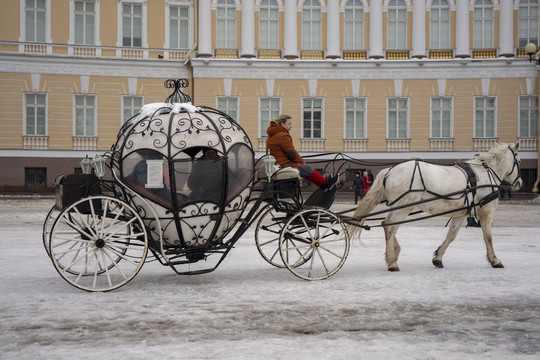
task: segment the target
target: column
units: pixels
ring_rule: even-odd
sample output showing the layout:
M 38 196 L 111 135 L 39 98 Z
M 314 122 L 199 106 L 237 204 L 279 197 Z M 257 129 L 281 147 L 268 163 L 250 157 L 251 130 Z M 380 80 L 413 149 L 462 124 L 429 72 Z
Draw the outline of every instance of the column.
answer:
M 412 25 L 412 58 L 422 58 L 426 57 L 426 28 L 425 5 L 425 1 L 414 1 L 412 11 L 413 12 L 412 17 L 413 24 Z
M 538 132 L 537 149 L 537 179 L 534 184 L 532 191 L 536 193 L 540 192 L 540 145 L 538 144 L 538 140 L 540 140 L 540 110 L 538 113 L 538 124 L 537 128 Z M 536 81 L 537 87 L 537 93 L 540 94 L 540 66 L 536 65 L 537 73 L 537 77 Z
M 212 57 L 211 44 L 211 28 L 212 30 L 211 21 L 211 0 L 199 0 L 198 19 L 199 24 L 198 29 L 199 32 L 198 37 L 198 57 Z
M 510 57 L 514 57 L 513 39 L 514 33 L 513 14 L 514 14 L 512 1 L 504 1 L 504 0 L 500 2 L 499 19 L 500 17 L 499 26 L 499 42 L 500 51 L 499 56 Z
M 297 39 L 297 15 L 296 0 L 285 0 L 284 29 L 284 58 L 291 59 L 298 58 Z
M 327 1 L 327 50 L 326 58 L 340 58 L 340 38 L 339 5 L 339 1 Z
M 369 38 L 369 44 L 370 48 L 369 55 L 370 58 L 384 58 L 383 45 L 383 32 L 382 9 L 382 0 L 380 1 L 371 1 L 370 8 Z
M 470 57 L 469 32 L 469 7 L 468 0 L 457 0 L 456 3 L 456 52 L 455 56 L 458 57 L 465 58 Z
M 254 14 L 254 0 L 242 0 L 242 19 L 241 44 L 242 45 L 241 52 L 241 56 L 247 58 L 255 57 L 255 28 L 254 23 L 255 19 Z

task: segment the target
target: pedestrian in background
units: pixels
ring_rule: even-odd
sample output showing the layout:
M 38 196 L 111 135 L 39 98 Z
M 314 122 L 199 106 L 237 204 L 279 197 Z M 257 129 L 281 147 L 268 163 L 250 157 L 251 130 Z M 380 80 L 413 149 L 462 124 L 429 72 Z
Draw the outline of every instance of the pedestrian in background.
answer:
M 360 172 L 356 172 L 353 181 L 351 188 L 352 190 L 354 187 L 355 197 L 355 204 L 359 203 L 358 202 L 358 198 L 362 199 L 364 195 L 364 182 Z

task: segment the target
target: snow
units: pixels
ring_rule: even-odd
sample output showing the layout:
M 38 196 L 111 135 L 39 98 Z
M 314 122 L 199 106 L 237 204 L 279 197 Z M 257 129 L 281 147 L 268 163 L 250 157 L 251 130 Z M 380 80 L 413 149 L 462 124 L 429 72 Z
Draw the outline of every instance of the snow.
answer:
M 445 268 L 437 269 L 431 263 L 432 253 L 444 239 L 446 218 L 436 218 L 402 226 L 397 236 L 402 248 L 399 273 L 387 273 L 384 258 L 383 232 L 380 227 L 362 233 L 362 244 L 354 243 L 346 263 L 336 275 L 323 281 L 310 282 L 299 279 L 286 270 L 273 267 L 264 261 L 254 245 L 254 226 L 242 237 L 230 254 L 214 273 L 183 277 L 156 262 L 147 263 L 132 281 L 120 289 L 106 293 L 87 293 L 72 287 L 57 274 L 42 245 L 42 223 L 54 200 L 50 197 L 0 197 L 0 270 L 3 276 L 0 281 L 0 359 L 333 359 L 539 359 L 540 350 L 540 202 L 500 203 L 494 223 L 494 248 L 506 268 L 492 269 L 486 259 L 480 228 L 463 228 L 443 259 Z M 337 211 L 354 206 L 342 203 L 331 207 Z

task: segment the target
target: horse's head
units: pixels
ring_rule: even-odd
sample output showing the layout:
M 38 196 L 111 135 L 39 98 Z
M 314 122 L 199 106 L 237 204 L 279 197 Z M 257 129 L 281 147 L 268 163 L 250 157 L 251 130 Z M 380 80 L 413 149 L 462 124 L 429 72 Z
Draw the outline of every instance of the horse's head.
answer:
M 524 184 L 521 178 L 520 163 L 520 159 L 518 155 L 519 142 L 513 144 L 500 144 L 507 147 L 506 154 L 505 167 L 502 179 L 511 186 L 513 191 L 517 190 Z

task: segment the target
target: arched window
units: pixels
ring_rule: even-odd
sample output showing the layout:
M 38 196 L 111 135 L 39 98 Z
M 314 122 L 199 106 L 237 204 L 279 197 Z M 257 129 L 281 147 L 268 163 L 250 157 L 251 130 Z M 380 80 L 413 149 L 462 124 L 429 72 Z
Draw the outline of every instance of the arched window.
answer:
M 302 9 L 302 48 L 306 50 L 314 50 L 321 49 L 321 8 L 319 0 L 305 0 Z
M 407 8 L 404 0 L 390 0 L 388 4 L 388 44 L 387 48 L 390 50 L 402 50 L 407 48 L 406 40 L 407 38 Z
M 360 0 L 350 0 L 345 4 L 344 19 L 344 48 L 348 50 L 361 50 L 364 46 L 364 12 L 362 4 Z
M 476 0 L 474 5 L 473 14 L 474 21 L 473 22 L 473 47 L 476 49 L 489 48 L 493 48 L 494 19 L 494 15 L 493 4 L 491 0 Z
M 236 8 L 234 0 L 218 0 L 216 13 L 217 27 L 216 26 L 217 32 L 216 37 L 217 41 L 216 46 L 218 48 L 226 48 L 231 49 L 236 48 Z
M 532 43 L 539 45 L 538 41 L 540 37 L 540 17 L 539 4 L 538 0 L 520 0 L 519 11 L 519 47 L 523 47 L 527 44 Z
M 279 31 L 279 20 L 278 5 L 276 0 L 262 0 L 260 4 L 259 17 L 259 48 L 264 49 L 278 49 L 279 47 L 278 39 Z
M 450 49 L 450 7 L 447 0 L 433 0 L 430 13 L 430 49 Z

